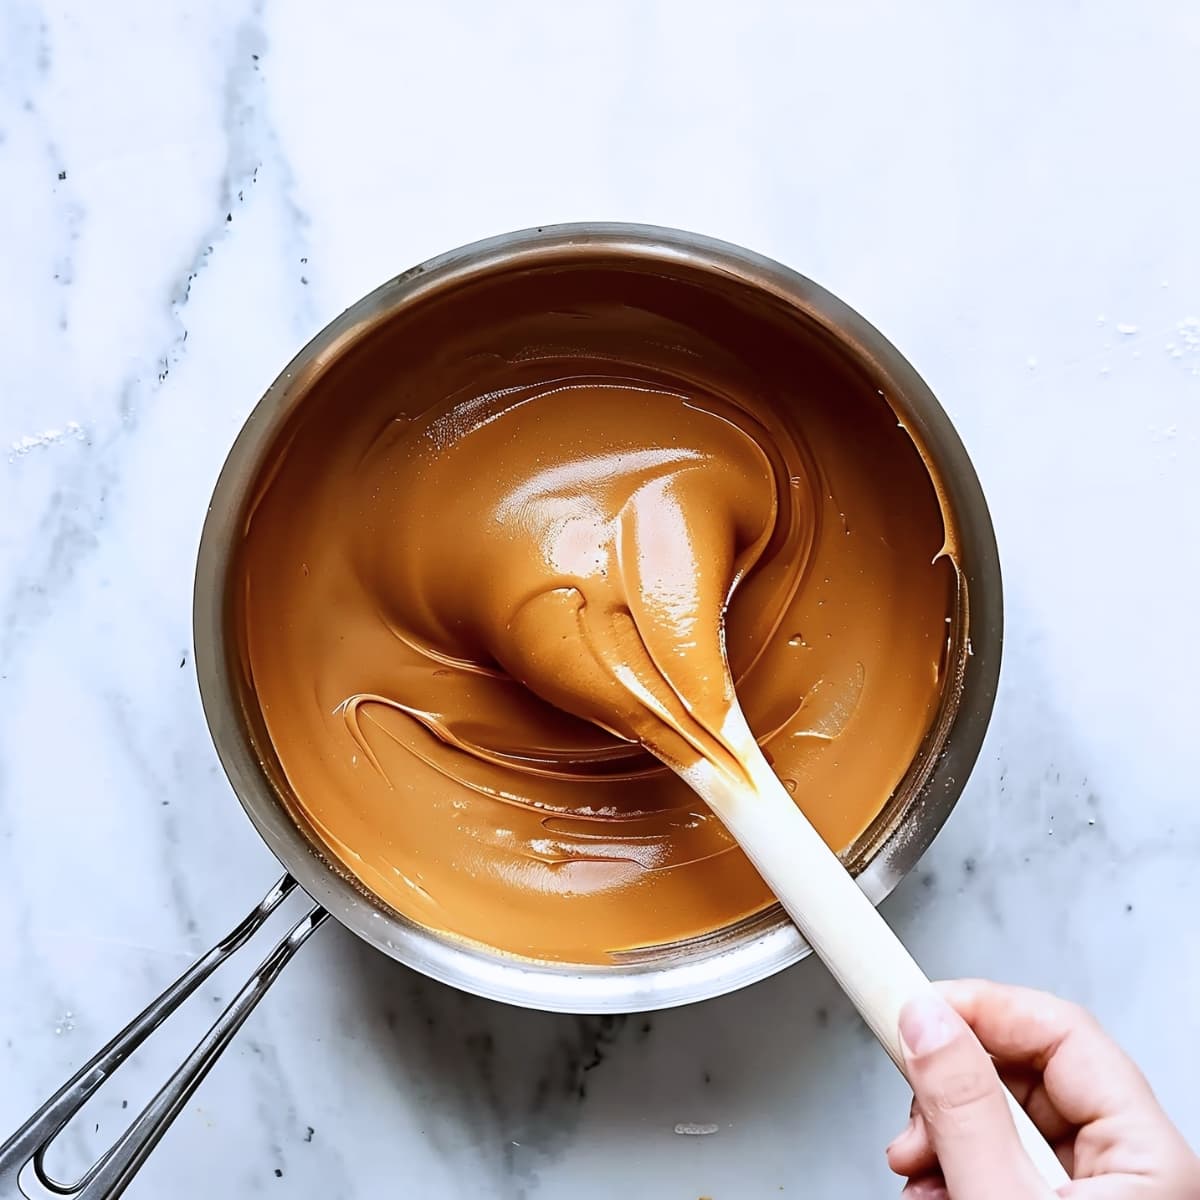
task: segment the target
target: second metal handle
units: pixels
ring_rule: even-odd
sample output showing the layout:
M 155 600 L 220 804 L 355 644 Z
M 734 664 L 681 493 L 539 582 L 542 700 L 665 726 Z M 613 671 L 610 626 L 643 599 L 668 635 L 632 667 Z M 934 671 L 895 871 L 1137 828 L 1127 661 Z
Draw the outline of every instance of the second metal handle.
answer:
M 63 1184 L 49 1177 L 44 1161 L 48 1145 L 102 1084 L 223 962 L 250 939 L 297 884 L 285 874 L 236 927 L 189 968 L 40 1107 L 0 1148 L 0 1200 L 112 1200 L 122 1193 L 142 1163 L 246 1018 L 295 952 L 328 915 L 322 907 L 314 906 L 264 959 L 186 1059 L 111 1148 L 74 1184 Z

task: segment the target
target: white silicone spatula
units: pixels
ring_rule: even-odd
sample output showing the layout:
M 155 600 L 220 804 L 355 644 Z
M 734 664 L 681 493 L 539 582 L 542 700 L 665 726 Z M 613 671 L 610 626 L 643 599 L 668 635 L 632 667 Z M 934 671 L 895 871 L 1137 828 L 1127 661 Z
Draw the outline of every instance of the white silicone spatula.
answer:
M 929 979 L 797 806 L 768 765 L 736 702 L 724 730 L 750 782 L 737 780 L 705 760 L 681 773 L 686 781 L 701 796 L 735 838 L 894 1062 L 903 1070 L 898 1021 L 904 1003 L 933 989 Z M 1046 1182 L 1056 1187 L 1069 1181 L 1064 1168 L 1026 1113 L 1010 1095 L 1009 1104 L 1021 1142 Z

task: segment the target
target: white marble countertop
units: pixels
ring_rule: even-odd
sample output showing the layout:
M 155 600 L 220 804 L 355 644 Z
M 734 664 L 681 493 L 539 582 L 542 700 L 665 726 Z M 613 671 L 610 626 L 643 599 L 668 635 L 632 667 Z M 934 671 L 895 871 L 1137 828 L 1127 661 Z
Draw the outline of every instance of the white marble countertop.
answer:
M 923 372 L 962 431 L 992 504 L 1006 573 L 1008 635 L 1002 692 L 984 754 L 950 825 L 886 909 L 932 973 L 977 973 L 1049 987 L 1090 1004 L 1137 1056 L 1189 1137 L 1200 1140 L 1194 1069 L 1200 1033 L 1196 587 L 1200 584 L 1200 159 L 1195 146 L 1200 10 L 1191 0 L 1077 5 L 702 4 L 403 4 L 8 0 L 0 10 L 0 1112 L 3 1134 L 247 908 L 278 870 L 238 807 L 212 752 L 191 670 L 190 595 L 197 534 L 222 456 L 259 394 L 307 337 L 368 288 L 431 254 L 493 232 L 557 220 L 606 217 L 689 227 L 754 247 L 820 280 L 878 324 Z M 196 1095 L 129 1191 L 133 1198 L 234 1196 L 684 1200 L 892 1194 L 881 1149 L 908 1114 L 904 1087 L 817 963 L 722 1000 L 642 1019 L 564 1018 L 511 1010 L 428 983 L 330 927 L 305 948 Z M 55 1154 L 62 1175 L 115 1131 L 233 988 L 243 960 L 199 995 L 164 1042 L 124 1069 Z M 677 1136 L 683 1121 L 717 1125 L 711 1137 Z

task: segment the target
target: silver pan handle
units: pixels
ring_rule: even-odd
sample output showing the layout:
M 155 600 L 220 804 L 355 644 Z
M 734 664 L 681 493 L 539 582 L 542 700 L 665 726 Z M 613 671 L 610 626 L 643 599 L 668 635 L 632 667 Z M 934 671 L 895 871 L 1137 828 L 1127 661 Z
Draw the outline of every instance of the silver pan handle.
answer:
M 49 1177 L 44 1161 L 48 1145 L 102 1084 L 227 958 L 249 941 L 297 883 L 285 874 L 235 928 L 190 967 L 38 1109 L 0 1148 L 0 1200 L 110 1200 L 119 1196 L 243 1022 L 296 951 L 328 915 L 319 905 L 312 908 L 265 958 L 186 1059 L 120 1137 L 75 1184 L 64 1184 Z

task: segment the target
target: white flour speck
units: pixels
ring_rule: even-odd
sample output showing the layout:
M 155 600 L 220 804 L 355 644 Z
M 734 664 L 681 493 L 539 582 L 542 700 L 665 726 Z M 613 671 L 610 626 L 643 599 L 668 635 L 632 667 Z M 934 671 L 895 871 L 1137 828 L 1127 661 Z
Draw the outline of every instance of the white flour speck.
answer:
M 1177 338 L 1183 350 L 1189 353 L 1195 353 L 1200 352 L 1200 317 L 1189 316 L 1178 322 L 1176 329 Z
M 81 423 L 69 420 L 64 427 L 49 429 L 36 434 L 26 435 L 14 440 L 10 445 L 10 460 L 26 455 L 34 450 L 48 447 L 62 442 L 68 439 L 85 440 L 86 435 Z
M 674 1125 L 674 1131 L 677 1135 L 692 1136 L 706 1136 L 717 1133 L 720 1127 L 716 1124 L 705 1124 L 689 1122 L 681 1122 Z
M 1138 333 L 1138 326 L 1134 324 L 1121 323 L 1116 326 L 1118 333 L 1128 336 Z

